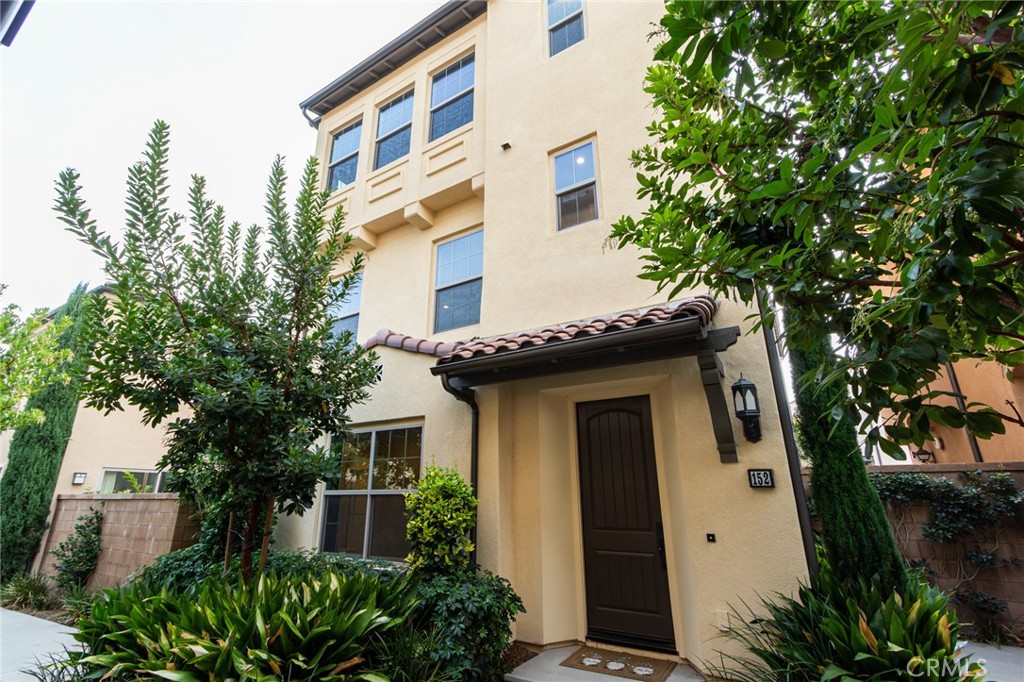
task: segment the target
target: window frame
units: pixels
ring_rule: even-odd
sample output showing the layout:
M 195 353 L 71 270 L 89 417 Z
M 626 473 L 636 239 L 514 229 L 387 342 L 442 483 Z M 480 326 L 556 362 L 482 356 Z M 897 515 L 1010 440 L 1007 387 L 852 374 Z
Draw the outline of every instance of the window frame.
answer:
M 168 472 L 162 470 L 152 469 L 139 470 L 123 468 L 102 467 L 101 472 L 99 490 L 99 494 L 136 494 L 131 490 L 115 490 L 118 476 L 126 471 L 132 474 L 143 474 L 137 480 L 144 490 L 151 476 L 155 476 L 156 480 L 152 490 L 145 494 L 152 494 L 165 492 Z M 109 491 L 105 489 L 108 476 L 113 476 L 113 480 Z
M 429 106 L 428 126 L 427 137 L 429 143 L 439 140 L 451 133 L 471 124 L 475 119 L 476 97 L 475 99 L 476 66 L 475 49 L 451 61 L 430 75 L 430 98 L 433 99 L 433 90 L 436 78 L 453 66 L 460 64 L 468 58 L 472 58 L 474 71 L 473 82 L 470 86 L 457 92 L 436 105 Z M 469 93 L 473 94 L 473 115 L 468 122 L 434 137 L 433 136 L 433 125 L 435 113 L 453 102 Z
M 562 232 L 587 223 L 596 221 L 601 218 L 598 177 L 599 173 L 599 168 L 596 138 L 588 138 L 551 153 L 551 159 L 552 177 L 554 189 L 554 204 L 556 232 Z M 588 145 L 591 146 L 591 159 L 593 167 L 593 176 L 589 179 L 576 182 L 559 190 L 557 183 L 557 171 L 556 160 L 563 155 L 569 155 Z M 579 191 L 590 185 L 594 186 L 594 218 L 563 227 L 561 213 L 559 209 L 560 199 L 564 196 Z
M 577 10 L 552 24 L 550 14 L 550 0 L 545 0 L 545 13 L 547 21 L 548 51 L 548 57 L 550 58 L 562 53 L 570 48 L 586 39 L 587 35 L 586 22 L 584 8 L 584 4 L 585 0 L 580 0 L 580 5 Z M 578 17 L 580 18 L 582 33 L 582 37 L 577 41 L 557 51 L 553 51 L 553 36 L 555 31 L 567 25 Z
M 416 482 L 421 481 L 423 470 L 423 423 L 410 423 L 404 424 L 361 427 L 348 431 L 348 435 L 371 434 L 370 455 L 367 464 L 367 487 L 363 489 L 352 489 L 348 490 L 328 488 L 325 480 L 322 495 L 323 500 L 321 506 L 322 510 L 319 533 L 319 547 L 321 552 L 338 553 L 353 557 L 352 553 L 329 550 L 324 547 L 325 534 L 328 521 L 327 506 L 329 497 L 363 497 L 366 501 L 366 507 L 362 543 L 362 552 L 357 556 L 364 559 L 382 559 L 386 561 L 395 561 L 390 558 L 375 557 L 370 554 L 372 539 L 374 508 L 372 503 L 374 497 L 381 497 L 403 495 L 414 492 L 417 488 L 393 489 L 376 489 L 372 487 L 377 448 L 377 435 L 384 432 L 411 429 L 419 429 L 420 440 L 419 469 L 416 473 Z M 332 433 L 328 443 L 329 452 L 334 446 Z M 339 476 L 341 472 L 339 460 Z
M 479 275 L 472 275 L 446 283 L 442 286 L 437 286 L 437 270 L 440 263 L 437 254 L 441 246 L 454 242 L 460 239 L 467 238 L 477 233 L 483 233 L 483 226 L 435 243 L 435 256 L 433 272 L 434 292 L 434 316 L 433 333 L 438 334 L 479 324 L 479 320 L 475 323 L 447 328 L 442 330 L 438 330 L 439 297 L 440 293 L 478 280 L 482 282 L 483 276 L 482 249 L 481 253 L 481 267 Z M 481 286 L 481 295 L 479 305 L 482 309 L 482 283 Z
M 331 327 L 333 332 L 336 325 L 344 320 L 356 319 L 355 329 L 352 333 L 352 342 L 357 343 L 359 317 L 361 313 L 361 301 L 365 277 L 365 269 L 356 273 L 358 283 L 349 289 L 349 298 L 345 300 L 348 304 L 352 299 L 352 289 L 356 289 L 358 300 L 355 311 L 342 315 L 334 315 L 330 309 L 327 310 L 334 318 Z M 348 275 L 344 275 L 331 282 L 331 287 L 339 284 L 342 278 Z
M 347 125 L 343 126 L 335 133 L 331 135 L 331 147 L 328 154 L 328 162 L 333 154 L 334 146 L 340 136 L 351 130 L 357 126 L 360 128 L 357 145 L 354 151 L 341 158 L 336 161 L 328 163 L 326 175 L 326 189 L 333 193 L 344 189 L 355 184 L 355 177 L 358 177 L 358 158 L 361 146 L 363 118 L 361 116 Z M 355 156 L 357 165 L 356 174 L 352 182 L 343 184 L 336 188 L 331 187 L 331 182 L 334 168 L 349 160 Z
M 411 129 L 413 120 L 415 116 L 415 87 L 410 87 L 399 94 L 376 106 L 376 126 L 373 151 L 373 172 L 384 168 L 409 156 L 411 152 Z M 408 121 L 382 135 L 380 133 L 381 115 L 385 109 L 408 97 L 412 99 Z M 381 143 L 401 133 L 407 129 L 410 129 L 409 145 L 404 154 L 386 163 L 378 165 L 380 147 Z

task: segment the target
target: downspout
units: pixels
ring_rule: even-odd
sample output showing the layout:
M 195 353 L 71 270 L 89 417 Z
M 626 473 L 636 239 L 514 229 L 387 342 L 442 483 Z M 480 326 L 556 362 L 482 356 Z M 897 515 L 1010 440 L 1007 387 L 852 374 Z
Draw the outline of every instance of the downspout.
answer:
M 318 129 L 319 127 L 320 118 L 310 118 L 308 111 L 304 108 L 300 108 L 301 111 L 311 128 Z
M 817 577 L 819 569 L 807 499 L 803 483 L 799 454 L 795 438 L 793 423 L 785 388 L 785 380 L 774 329 L 765 319 L 765 306 L 766 294 L 762 291 L 758 291 L 758 304 L 776 402 L 778 406 L 789 472 L 797 508 L 798 519 L 805 557 L 809 573 L 812 578 Z
M 441 382 L 444 389 L 458 400 L 468 405 L 471 410 L 471 442 L 470 483 L 473 496 L 478 498 L 478 467 L 479 449 L 478 445 L 479 435 L 479 407 L 476 401 L 475 392 L 471 388 L 454 386 L 450 381 L 448 375 L 441 373 Z M 475 565 L 477 553 L 476 549 L 477 531 L 479 522 L 477 518 L 470 532 L 470 537 L 473 547 L 470 558 L 471 563 Z
M 968 413 L 966 403 L 952 362 L 947 361 L 946 366 L 947 373 L 951 386 L 953 390 L 959 411 L 966 417 Z M 969 425 L 965 425 L 964 429 L 966 433 L 973 458 L 976 463 L 983 463 L 983 459 L 978 442 Z

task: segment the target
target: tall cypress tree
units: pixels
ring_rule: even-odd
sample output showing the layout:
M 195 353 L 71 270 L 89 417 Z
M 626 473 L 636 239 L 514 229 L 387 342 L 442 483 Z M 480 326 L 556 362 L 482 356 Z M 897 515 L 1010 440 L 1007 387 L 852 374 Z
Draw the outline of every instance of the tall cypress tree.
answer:
M 70 437 L 78 405 L 80 382 L 73 378 L 69 381 L 52 383 L 39 391 L 28 400 L 26 409 L 40 409 L 45 415 L 45 422 L 18 428 L 12 437 L 7 465 L 0 480 L 0 580 L 5 581 L 29 569 L 47 525 L 46 521 L 65 450 Z M 82 308 L 85 297 L 85 287 L 81 285 L 72 292 L 67 301 L 56 313 L 55 319 L 68 317 L 73 321 L 58 338 L 58 348 L 71 350 L 73 357 L 83 358 L 86 351 L 81 342 Z
M 822 543 L 831 566 L 839 579 L 846 581 L 873 580 L 884 592 L 901 587 L 906 579 L 905 563 L 897 547 L 883 507 L 869 479 L 854 428 L 846 421 L 837 423 L 830 418 L 832 408 L 844 398 L 845 385 L 841 382 L 824 383 L 818 380 L 822 371 L 835 366 L 835 354 L 828 337 L 823 335 L 817 345 L 809 348 L 790 347 L 789 351 L 796 388 L 796 398 L 799 421 L 797 433 L 803 452 L 811 461 L 811 488 L 815 509 L 821 525 Z M 787 331 L 795 324 L 791 315 L 786 315 Z

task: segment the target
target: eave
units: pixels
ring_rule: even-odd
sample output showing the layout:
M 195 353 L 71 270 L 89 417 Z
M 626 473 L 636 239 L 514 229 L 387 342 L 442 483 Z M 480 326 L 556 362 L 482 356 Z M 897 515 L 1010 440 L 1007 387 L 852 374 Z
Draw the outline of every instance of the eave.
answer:
M 486 12 L 487 0 L 450 0 L 412 27 L 301 103 L 300 107 L 311 126 L 318 127 L 320 118 L 343 103 L 374 84 L 406 63 Z

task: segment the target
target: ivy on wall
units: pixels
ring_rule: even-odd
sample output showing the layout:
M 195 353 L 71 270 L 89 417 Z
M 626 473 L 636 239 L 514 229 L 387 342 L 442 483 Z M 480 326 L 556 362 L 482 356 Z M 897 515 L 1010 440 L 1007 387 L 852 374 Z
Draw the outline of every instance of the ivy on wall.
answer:
M 1007 602 L 978 588 L 976 582 L 987 571 L 1008 566 L 1024 566 L 1024 559 L 1016 557 L 1002 558 L 997 555 L 1001 534 L 1014 522 L 1020 524 L 1024 510 L 1024 493 L 1009 474 L 1002 472 L 988 474 L 978 471 L 962 472 L 959 483 L 946 477 L 935 477 L 922 473 L 899 472 L 870 474 L 870 479 L 882 500 L 890 509 L 898 542 L 904 547 L 909 540 L 910 523 L 908 519 L 910 506 L 923 503 L 928 509 L 928 518 L 922 528 L 923 537 L 933 542 L 956 547 L 955 597 L 958 602 L 969 607 L 980 617 L 981 625 L 992 633 L 995 617 L 1007 610 Z
M 8 463 L 0 480 L 0 552 L 0 581 L 5 582 L 29 569 L 47 525 L 46 521 L 66 446 L 70 437 L 78 405 L 80 383 L 73 379 L 67 382 L 55 382 L 43 388 L 28 400 L 26 409 L 40 409 L 45 415 L 45 422 L 23 427 L 15 431 L 10 444 Z M 70 295 L 67 302 L 56 312 L 55 319 L 71 318 L 72 323 L 58 338 L 58 348 L 70 350 L 74 357 L 81 357 L 87 352 L 81 343 L 82 309 L 86 294 L 84 286 L 79 286 Z

